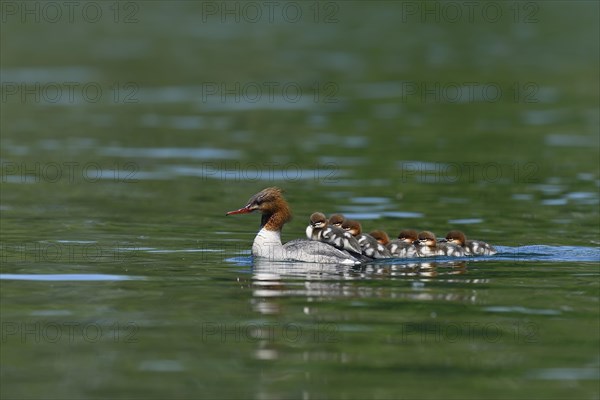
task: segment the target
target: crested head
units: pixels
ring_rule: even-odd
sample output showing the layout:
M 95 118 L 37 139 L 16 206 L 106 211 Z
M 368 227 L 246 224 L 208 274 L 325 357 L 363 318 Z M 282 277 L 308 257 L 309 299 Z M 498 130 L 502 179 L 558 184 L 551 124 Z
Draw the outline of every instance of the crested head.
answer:
M 423 231 L 418 234 L 418 242 L 422 245 L 431 246 L 435 246 L 437 242 L 435 234 L 429 231 Z
M 466 242 L 467 241 L 466 236 L 462 231 L 456 230 L 451 230 L 453 231 L 448 232 L 445 238 L 448 242 L 458 244 L 456 245 L 464 246 Z
M 418 240 L 418 233 L 416 230 L 410 229 L 406 229 L 399 232 L 398 239 L 401 239 L 400 240 L 411 244 L 417 240 Z
M 344 220 L 343 224 L 342 225 L 342 229 L 343 229 L 349 232 L 354 236 L 358 236 L 362 233 L 362 229 L 361 225 L 358 221 L 350 220 Z
M 337 227 L 341 227 L 344 221 L 345 221 L 345 217 L 343 215 L 339 214 L 335 214 L 331 215 L 328 222 L 329 222 L 329 224 Z
M 282 195 L 283 191 L 277 187 L 268 187 L 255 194 L 250 198 L 245 206 L 237 210 L 228 212 L 226 215 L 242 214 L 257 211 L 261 212 L 263 215 L 260 226 L 264 226 L 268 230 L 279 231 L 285 223 L 291 220 L 291 212 L 288 204 Z
M 287 203 L 283 197 L 283 192 L 280 188 L 276 187 L 268 187 L 259 192 L 251 197 L 248 201 L 247 205 L 254 210 L 258 210 L 263 214 L 276 211 L 276 209 L 280 208 L 283 204 L 287 205 Z
M 389 237 L 385 231 L 379 230 L 375 230 L 370 233 L 371 236 L 377 240 L 377 242 L 385 246 L 390 242 Z
M 327 219 L 325 215 L 320 212 L 316 212 L 310 215 L 310 225 L 316 228 L 322 228 L 326 226 L 327 224 Z

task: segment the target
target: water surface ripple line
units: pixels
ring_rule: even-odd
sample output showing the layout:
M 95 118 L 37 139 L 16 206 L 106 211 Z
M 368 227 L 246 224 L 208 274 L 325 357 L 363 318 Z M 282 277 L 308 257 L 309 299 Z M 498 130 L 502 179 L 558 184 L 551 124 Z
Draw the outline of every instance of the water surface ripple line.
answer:
M 384 264 L 411 263 L 417 264 L 424 263 L 454 261 L 471 261 L 475 262 L 486 261 L 512 261 L 529 262 L 538 261 L 561 262 L 600 262 L 600 247 L 564 246 L 532 245 L 514 247 L 504 246 L 496 246 L 498 253 L 492 256 L 462 257 L 448 257 L 444 256 L 436 257 L 412 258 L 396 258 L 380 259 L 363 265 L 376 264 L 380 265 Z M 239 265 L 252 265 L 252 256 L 247 257 L 234 257 L 225 260 Z
M 526 246 L 512 247 L 496 246 L 499 253 L 494 256 L 486 257 L 481 258 L 488 260 L 501 260 L 534 261 L 569 262 L 600 262 L 600 247 L 566 246 L 531 245 Z
M 142 280 L 146 277 L 138 276 L 117 275 L 103 274 L 0 274 L 0 280 L 17 280 L 40 281 L 113 281 L 136 280 Z

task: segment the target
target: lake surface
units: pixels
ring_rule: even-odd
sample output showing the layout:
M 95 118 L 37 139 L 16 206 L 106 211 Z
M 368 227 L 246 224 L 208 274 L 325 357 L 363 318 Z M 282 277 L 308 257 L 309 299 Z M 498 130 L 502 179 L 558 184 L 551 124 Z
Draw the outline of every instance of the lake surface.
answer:
M 1 397 L 8 398 L 364 398 L 475 399 L 486 398 L 600 398 L 599 35 L 597 2 L 428 2 L 277 2 L 128 2 L 80 2 L 71 10 L 62 2 L 2 2 L 0 73 L 2 82 L 0 228 Z M 311 212 L 342 213 L 361 222 L 365 230 L 384 229 L 393 237 L 403 228 L 431 229 L 440 237 L 453 228 L 496 245 L 501 253 L 491 257 L 425 260 L 388 260 L 358 267 L 252 261 L 249 250 L 260 221 L 258 215 L 224 217 L 226 212 L 243 206 L 250 196 L 267 186 L 282 186 L 296 216 L 283 230 L 283 241 L 302 237 Z

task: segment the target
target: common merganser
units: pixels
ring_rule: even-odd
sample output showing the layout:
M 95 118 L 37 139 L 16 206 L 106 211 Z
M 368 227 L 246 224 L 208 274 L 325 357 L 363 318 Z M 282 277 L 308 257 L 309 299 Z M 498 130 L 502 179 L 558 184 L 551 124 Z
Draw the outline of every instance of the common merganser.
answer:
M 460 257 L 465 256 L 465 252 L 463 248 L 453 243 L 448 242 L 444 239 L 443 241 L 438 242 L 438 246 L 441 250 L 442 255 L 449 256 Z
M 390 241 L 388 234 L 384 231 L 380 230 L 376 230 L 369 233 L 373 238 L 377 240 L 377 242 L 383 245 L 383 246 L 387 246 L 387 245 Z
M 345 218 L 343 215 L 339 214 L 334 214 L 330 216 L 328 223 L 329 225 L 334 226 L 340 228 L 342 228 L 342 225 L 345 220 Z
M 464 251 L 461 247 L 451 243 L 444 242 L 438 243 L 434 234 L 429 231 L 424 231 L 419 233 L 417 242 L 415 243 L 417 250 L 417 255 L 421 257 L 428 257 L 437 255 L 446 256 L 464 256 Z
M 314 212 L 309 218 L 309 224 L 306 229 L 306 235 L 308 239 L 313 240 L 320 240 L 320 236 L 323 230 L 327 224 L 327 220 L 324 214 L 319 212 Z
M 357 240 L 361 247 L 362 253 L 368 257 L 379 259 L 380 258 L 390 258 L 391 255 L 387 248 L 381 244 L 376 241 L 378 240 L 367 234 L 363 234 L 361 224 L 357 221 L 345 219 L 341 227 L 352 234 Z
M 361 248 L 358 242 L 350 233 L 345 231 L 341 228 L 334 226 L 329 226 L 327 218 L 323 213 L 315 212 L 310 217 L 310 222 L 306 229 L 306 234 L 309 239 L 321 241 L 332 245 L 339 249 L 348 251 L 354 253 L 361 254 Z
M 497 253 L 497 250 L 491 245 L 485 242 L 477 240 L 467 240 L 466 235 L 462 232 L 457 230 L 449 231 L 446 236 L 446 240 L 450 243 L 457 245 L 464 249 L 465 255 L 493 255 Z
M 426 257 L 431 256 L 440 255 L 440 250 L 437 245 L 437 241 L 435 235 L 431 232 L 427 231 L 423 231 L 418 234 L 418 239 L 414 243 L 417 251 L 417 255 L 421 257 Z
M 261 227 L 254 240 L 252 248 L 252 255 L 259 258 L 266 258 L 272 261 L 294 261 L 318 263 L 329 263 L 355 265 L 360 264 L 359 260 L 347 252 L 336 248 L 329 244 L 318 241 L 299 239 L 282 244 L 280 235 L 284 224 L 291 220 L 291 212 L 288 204 L 282 194 L 282 189 L 275 187 L 270 187 L 264 189 L 250 198 L 245 206 L 237 210 L 231 211 L 225 215 L 244 214 L 256 211 L 262 212 Z
M 417 249 L 414 244 L 415 241 L 418 240 L 418 231 L 410 229 L 407 229 L 400 232 L 397 239 L 392 240 L 388 243 L 387 247 L 390 252 L 392 256 L 404 258 L 417 257 Z

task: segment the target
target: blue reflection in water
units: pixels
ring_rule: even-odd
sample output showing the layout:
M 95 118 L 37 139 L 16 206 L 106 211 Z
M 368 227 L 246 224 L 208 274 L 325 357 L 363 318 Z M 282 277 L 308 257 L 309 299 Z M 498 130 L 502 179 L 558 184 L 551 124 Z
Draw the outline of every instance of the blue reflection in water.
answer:
M 18 280 L 41 281 L 113 281 L 136 280 L 143 280 L 146 278 L 142 276 L 112 275 L 105 274 L 0 274 L 0 280 Z

